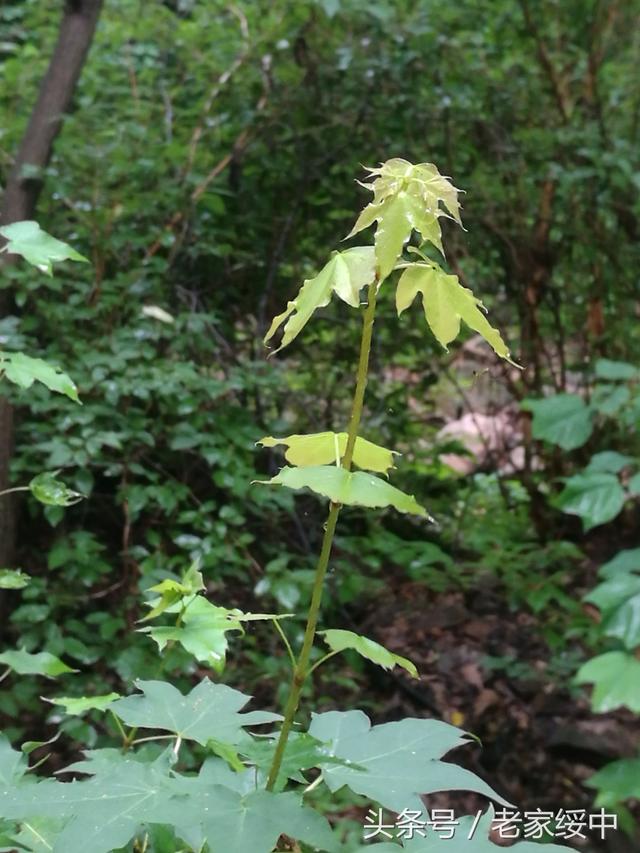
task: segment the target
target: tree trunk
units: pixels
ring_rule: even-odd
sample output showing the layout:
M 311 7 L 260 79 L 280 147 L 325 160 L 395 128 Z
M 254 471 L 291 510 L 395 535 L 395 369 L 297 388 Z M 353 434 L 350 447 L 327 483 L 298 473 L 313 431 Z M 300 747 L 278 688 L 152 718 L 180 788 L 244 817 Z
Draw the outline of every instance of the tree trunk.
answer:
M 44 171 L 50 160 L 54 142 L 70 104 L 93 37 L 103 0 L 66 0 L 57 43 L 48 68 L 42 81 L 37 99 L 7 182 L 0 209 L 0 225 L 33 218 L 43 183 Z M 13 438 L 13 411 L 8 401 L 0 397 L 0 491 L 8 487 Z M 15 551 L 15 510 L 12 500 L 0 497 L 0 568 L 12 565 Z M 11 310 L 11 299 L 7 290 L 0 290 L 0 316 L 4 316 Z M 3 253 L 0 262 L 0 275 L 2 266 L 12 262 L 12 257 Z

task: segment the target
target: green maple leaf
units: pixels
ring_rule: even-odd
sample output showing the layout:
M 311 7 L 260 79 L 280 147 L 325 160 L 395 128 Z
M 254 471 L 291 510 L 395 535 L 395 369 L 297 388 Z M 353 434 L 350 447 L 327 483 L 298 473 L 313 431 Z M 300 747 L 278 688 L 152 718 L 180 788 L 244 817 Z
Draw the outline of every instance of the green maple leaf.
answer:
M 360 290 L 374 280 L 375 275 L 374 252 L 373 247 L 353 247 L 343 252 L 336 252 L 329 261 L 315 277 L 305 281 L 296 298 L 288 303 L 286 310 L 275 317 L 264 339 L 265 344 L 269 342 L 282 323 L 286 321 L 281 342 L 277 352 L 292 342 L 302 330 L 317 308 L 324 307 L 329 303 L 334 292 L 345 302 L 354 308 L 360 305 Z
M 0 654 L 0 663 L 4 664 L 20 675 L 42 675 L 48 677 L 55 677 L 61 674 L 78 671 L 68 666 L 61 660 L 48 652 L 30 653 L 23 649 L 11 650 Z
M 437 266 L 430 264 L 412 264 L 405 269 L 399 281 L 396 293 L 396 306 L 399 315 L 411 305 L 418 294 L 422 295 L 424 313 L 428 324 L 437 340 L 445 349 L 459 335 L 462 320 L 472 329 L 480 334 L 500 357 L 514 364 L 510 357 L 510 353 L 499 332 L 490 325 L 485 316 L 482 304 L 471 291 L 460 284 L 457 276 L 447 274 Z
M 170 684 L 158 681 L 138 681 L 137 686 L 143 693 L 116 700 L 109 709 L 128 725 L 133 727 L 159 729 L 171 732 L 184 739 L 193 740 L 205 746 L 209 739 L 235 745 L 243 735 L 243 727 L 277 721 L 281 719 L 280 715 L 262 711 L 240 713 L 240 709 L 249 701 L 250 697 L 223 684 L 214 684 L 205 677 L 186 697 Z
M 264 484 L 281 485 L 294 489 L 307 488 L 318 494 L 328 498 L 333 502 L 345 505 L 377 508 L 392 507 L 400 512 L 413 514 L 428 518 L 428 513 L 413 497 L 392 486 L 388 482 L 365 472 L 351 472 L 339 466 L 324 465 L 299 468 L 285 467 L 269 481 L 257 481 Z

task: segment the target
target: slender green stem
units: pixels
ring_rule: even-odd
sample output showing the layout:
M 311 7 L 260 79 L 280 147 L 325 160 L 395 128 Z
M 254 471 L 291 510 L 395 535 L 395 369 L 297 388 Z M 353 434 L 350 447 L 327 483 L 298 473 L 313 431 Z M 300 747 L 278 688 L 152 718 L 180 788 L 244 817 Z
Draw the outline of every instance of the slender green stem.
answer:
M 343 467 L 349 470 L 351 466 L 362 413 L 367 382 L 372 335 L 375 315 L 378 285 L 377 277 L 368 289 L 368 304 L 364 315 L 359 360 L 351 414 L 346 448 L 342 463 Z
M 1 491 L 0 492 L 0 497 L 10 494 L 18 492 L 26 491 L 30 491 L 30 489 L 27 485 L 22 487 L 14 487 Z
M 304 683 L 310 672 L 309 663 L 319 616 L 324 582 L 330 559 L 334 536 L 341 505 L 331 502 L 315 574 L 312 595 L 307 617 L 307 622 L 302 647 L 294 671 L 290 690 L 285 709 L 283 722 L 266 785 L 267 790 L 273 790 L 279 773 L 288 739 L 293 726 Z M 372 335 L 375 313 L 378 282 L 377 277 L 368 289 L 368 302 L 364 316 L 359 359 L 345 454 L 342 460 L 342 467 L 350 470 L 363 407 L 368 371 Z
M 294 654 L 290 643 L 283 629 L 279 623 L 279 620 L 275 618 L 271 620 L 274 627 L 280 636 L 287 650 L 288 655 L 291 662 L 292 668 L 295 669 L 296 663 L 296 659 Z

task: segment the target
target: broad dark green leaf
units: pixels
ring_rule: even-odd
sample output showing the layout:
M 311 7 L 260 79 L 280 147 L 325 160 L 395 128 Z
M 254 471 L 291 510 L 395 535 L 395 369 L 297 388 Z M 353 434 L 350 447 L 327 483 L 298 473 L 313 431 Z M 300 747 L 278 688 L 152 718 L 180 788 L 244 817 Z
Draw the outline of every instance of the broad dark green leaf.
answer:
M 591 435 L 593 428 L 592 411 L 579 396 L 572 394 L 558 394 L 547 398 L 539 400 L 528 399 L 523 401 L 522 408 L 533 413 L 532 432 L 534 438 L 558 445 L 565 450 L 571 450 L 583 445 Z
M 345 785 L 355 792 L 396 812 L 406 809 L 422 809 L 423 805 L 420 795 L 438 791 L 455 790 L 474 791 L 504 804 L 509 805 L 476 775 L 456 765 L 439 761 L 440 757 L 452 749 L 469 742 L 469 736 L 464 732 L 442 721 L 410 718 L 372 727 L 368 717 L 360 711 L 330 712 L 313 716 L 309 734 L 326 744 L 329 754 L 353 763 L 354 767 L 336 766 L 324 767 L 324 778 L 330 790 L 335 792 Z
M 27 220 L 13 223 L 0 228 L 0 234 L 8 241 L 2 251 L 20 255 L 31 264 L 35 266 L 48 275 L 53 275 L 52 264 L 69 259 L 88 263 L 88 259 L 83 256 L 67 244 L 53 237 L 40 228 L 39 224 L 34 221 Z
M 333 764 L 346 765 L 345 761 L 334 756 L 328 755 L 324 744 L 305 732 L 292 732 L 289 737 L 283 758 L 280 771 L 275 790 L 282 790 L 285 786 L 288 779 L 293 779 L 300 782 L 306 782 L 300 771 L 327 766 Z M 263 774 L 265 781 L 272 763 L 277 743 L 277 737 L 257 737 L 244 739 L 238 746 L 238 750 L 249 763 L 255 765 Z
M 52 818 L 64 822 L 63 828 L 53 841 L 53 853 L 109 853 L 126 845 L 146 823 L 173 823 L 179 821 L 184 813 L 182 799 L 176 795 L 175 782 L 169 774 L 169 765 L 165 756 L 151 764 L 145 764 L 120 754 L 120 761 L 112 761 L 89 780 L 64 783 L 48 779 L 37 782 L 0 789 L 0 812 L 9 818 L 22 820 Z
M 636 713 L 640 713 L 640 661 L 633 655 L 623 651 L 612 651 L 596 657 L 586 662 L 580 669 L 575 678 L 577 684 L 594 684 L 591 702 L 593 710 L 598 713 L 605 713 L 625 706 Z
M 640 377 L 640 372 L 637 367 L 628 363 L 606 359 L 598 359 L 595 364 L 595 373 L 598 378 L 612 381 L 621 380 L 623 381 L 630 380 Z
M 187 839 L 199 850 L 205 840 L 211 853 L 271 853 L 282 833 L 318 850 L 329 851 L 337 850 L 337 842 L 326 819 L 315 811 L 303 805 L 301 798 L 295 793 L 271 793 L 264 790 L 256 790 L 244 795 L 227 787 L 204 785 L 201 779 L 186 780 L 182 778 L 183 791 L 189 795 L 189 803 L 185 806 L 183 819 L 175 824 L 179 835 Z M 194 833 L 194 820 L 202 823 L 201 833 Z
M 212 604 L 203 597 L 198 595 L 186 606 L 179 625 L 169 626 L 148 626 L 138 630 L 144 633 L 148 633 L 162 651 L 169 642 L 177 642 L 190 654 L 200 661 L 210 666 L 217 672 L 223 672 L 228 646 L 227 631 L 243 631 L 242 624 L 232 611 Z M 153 612 L 158 611 L 156 606 Z
M 170 684 L 158 681 L 138 681 L 137 686 L 142 693 L 119 699 L 109 707 L 117 716 L 130 726 L 165 730 L 179 735 L 182 739 L 193 740 L 205 746 L 209 738 L 225 743 L 236 744 L 243 735 L 243 727 L 272 722 L 281 719 L 280 715 L 262 711 L 240 713 L 240 709 L 252 698 L 223 684 L 214 684 L 205 677 L 186 697 Z
M 588 464 L 586 471 L 596 473 L 612 473 L 617 474 L 626 467 L 634 463 L 633 457 L 613 451 L 603 451 L 593 455 Z
M 427 511 L 417 503 L 414 497 L 406 494 L 392 486 L 387 482 L 366 472 L 350 472 L 339 466 L 313 466 L 304 468 L 284 468 L 269 481 L 259 481 L 268 484 L 281 485 L 294 489 L 307 488 L 318 494 L 328 498 L 335 503 L 376 508 L 393 507 L 400 512 L 413 514 L 424 517 L 428 517 Z
M 626 573 L 633 572 L 640 573 L 640 547 L 633 549 L 625 549 L 621 551 L 606 563 L 601 566 L 598 573 L 600 577 L 608 578 L 613 577 L 621 573 Z
M 490 325 L 485 316 L 482 304 L 469 289 L 462 287 L 456 275 L 449 275 L 435 265 L 422 263 L 409 265 L 404 271 L 398 283 L 396 294 L 396 306 L 399 315 L 411 305 L 418 294 L 422 295 L 423 309 L 428 324 L 437 340 L 445 349 L 459 335 L 462 320 L 472 329 L 480 334 L 499 356 L 511 362 L 510 353 L 499 332 Z
M 72 716 L 79 716 L 91 710 L 98 710 L 103 711 L 108 709 L 114 701 L 120 698 L 120 694 L 113 692 L 112 693 L 92 696 L 70 697 L 56 697 L 46 700 L 53 704 L 63 706 L 65 714 Z

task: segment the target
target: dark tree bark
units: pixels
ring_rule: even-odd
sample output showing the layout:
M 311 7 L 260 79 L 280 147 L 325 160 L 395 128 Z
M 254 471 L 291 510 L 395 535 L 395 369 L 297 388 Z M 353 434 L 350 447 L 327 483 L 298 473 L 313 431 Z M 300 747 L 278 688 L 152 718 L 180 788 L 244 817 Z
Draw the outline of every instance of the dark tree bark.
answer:
M 103 0 L 66 0 L 57 42 L 48 68 L 42 81 L 37 99 L 4 190 L 0 212 L 0 224 L 7 224 L 17 221 L 33 218 L 43 183 L 44 170 L 49 163 L 55 139 L 61 128 L 64 117 L 70 106 L 79 77 L 92 41 Z M 0 398 L 0 491 L 7 488 L 13 441 L 13 411 L 7 400 Z M 15 551 L 15 509 L 12 499 L 0 497 L 0 568 L 12 565 Z M 0 316 L 6 315 L 10 309 L 10 294 L 0 289 Z M 11 256 L 2 254 L 0 267 L 12 261 Z

